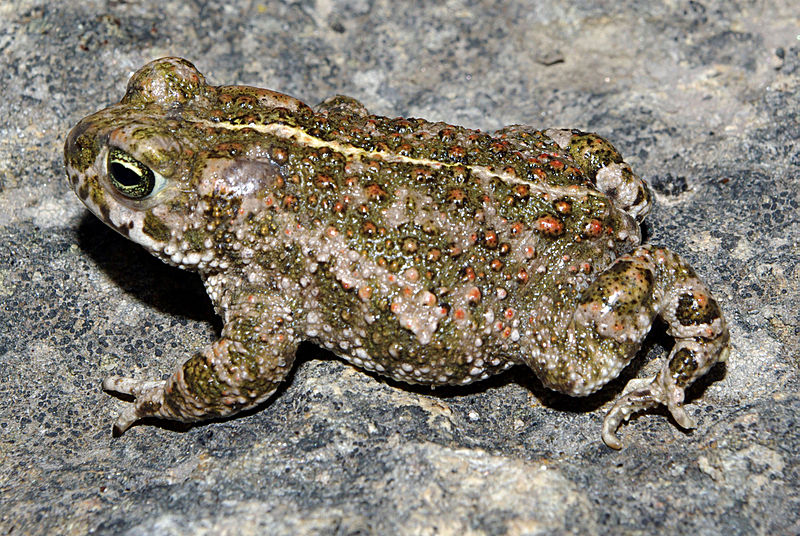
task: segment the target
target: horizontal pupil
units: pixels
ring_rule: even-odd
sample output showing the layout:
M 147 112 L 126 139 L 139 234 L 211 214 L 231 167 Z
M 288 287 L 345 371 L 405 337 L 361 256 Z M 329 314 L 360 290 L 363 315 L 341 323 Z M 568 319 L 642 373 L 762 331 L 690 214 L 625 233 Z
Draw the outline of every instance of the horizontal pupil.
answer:
M 114 162 L 110 165 L 110 170 L 113 177 L 120 187 L 129 188 L 137 186 L 141 184 L 144 178 L 133 170 L 122 164 Z

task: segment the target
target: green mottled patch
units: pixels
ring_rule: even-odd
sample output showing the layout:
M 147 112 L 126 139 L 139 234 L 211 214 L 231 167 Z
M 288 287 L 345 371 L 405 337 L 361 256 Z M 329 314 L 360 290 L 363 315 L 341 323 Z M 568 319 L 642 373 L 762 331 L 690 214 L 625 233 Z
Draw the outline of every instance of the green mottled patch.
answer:
M 669 369 L 678 386 L 683 387 L 687 385 L 698 368 L 698 363 L 693 352 L 686 348 L 680 348 L 675 354 L 669 362 Z
M 594 178 L 598 169 L 611 163 L 619 163 L 623 161 L 622 157 L 618 151 L 605 139 L 593 133 L 586 133 L 575 130 L 569 144 L 569 152 L 572 157 L 580 166 L 587 176 Z
M 208 88 L 203 77 L 194 68 L 187 60 L 176 59 L 172 61 L 151 63 L 147 69 L 141 69 L 134 74 L 129 81 L 126 93 L 121 102 L 132 104 L 143 104 L 151 102 L 156 99 L 160 99 L 162 104 L 170 100 L 177 102 L 185 102 L 208 93 Z
M 77 157 L 73 157 L 72 163 L 78 170 L 83 171 L 89 168 L 94 163 L 97 156 L 97 150 L 94 145 L 94 141 L 91 136 L 85 135 L 81 135 L 76 140 L 75 144 L 79 149 L 77 153 Z
M 709 324 L 721 316 L 721 312 L 716 302 L 708 296 L 703 296 L 699 302 L 694 295 L 690 293 L 685 293 L 680 296 L 676 310 L 676 316 L 680 323 L 685 326 L 692 325 Z
M 202 229 L 189 229 L 183 234 L 183 238 L 189 245 L 188 251 L 202 251 L 206 249 L 204 243 L 207 236 L 206 232 Z
M 166 242 L 171 238 L 169 227 L 160 219 L 154 215 L 153 215 L 151 211 L 147 211 L 145 215 L 143 230 L 144 233 L 159 242 Z
M 601 303 L 610 308 L 618 314 L 627 315 L 634 314 L 642 304 L 652 299 L 652 289 L 654 281 L 653 273 L 632 261 L 618 261 L 598 277 L 581 297 L 580 304 L 586 304 L 593 301 Z

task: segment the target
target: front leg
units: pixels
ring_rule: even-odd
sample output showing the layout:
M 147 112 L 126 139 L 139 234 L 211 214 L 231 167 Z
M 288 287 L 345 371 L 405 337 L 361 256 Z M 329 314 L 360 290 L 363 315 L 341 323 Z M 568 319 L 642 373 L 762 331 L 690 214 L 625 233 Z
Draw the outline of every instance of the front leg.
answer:
M 135 396 L 135 402 L 124 409 L 114 425 L 113 433 L 118 436 L 138 420 L 149 416 L 183 422 L 196 422 L 211 418 L 229 416 L 259 404 L 272 394 L 290 371 L 300 339 L 292 328 L 291 311 L 286 300 L 279 296 L 256 293 L 241 293 L 225 312 L 222 337 L 199 351 L 179 367 L 167 381 L 149 381 L 114 376 L 103 380 L 103 389 Z

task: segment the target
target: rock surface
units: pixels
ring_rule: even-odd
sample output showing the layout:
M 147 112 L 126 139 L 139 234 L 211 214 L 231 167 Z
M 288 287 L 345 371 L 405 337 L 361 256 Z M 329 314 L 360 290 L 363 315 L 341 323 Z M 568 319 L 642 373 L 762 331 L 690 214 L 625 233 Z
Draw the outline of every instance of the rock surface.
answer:
M 795 2 L 683 2 L 579 1 L 530 9 L 529 2 L 392 2 L 385 0 L 237 3 L 58 3 L 24 0 L 0 5 L 0 243 L 0 523 L 0 534 L 547 534 L 551 533 L 800 534 L 800 248 L 800 24 Z M 192 350 L 212 338 L 219 327 L 197 277 L 165 266 L 91 217 L 66 185 L 62 164 L 63 136 L 78 119 L 120 98 L 130 72 L 164 54 L 188 57 L 215 83 L 243 83 L 276 89 L 313 104 L 336 92 L 359 98 L 373 113 L 417 116 L 491 130 L 510 123 L 582 128 L 610 138 L 656 193 L 656 206 L 646 221 L 646 237 L 685 256 L 713 289 L 731 324 L 732 350 L 729 361 L 693 390 L 688 411 L 700 421 L 698 430 L 682 433 L 663 413 L 638 416 L 619 431 L 627 447 L 618 453 L 604 446 L 598 432 L 609 403 L 630 378 L 649 376 L 670 338 L 655 334 L 623 380 L 582 401 L 549 393 L 523 367 L 469 388 L 430 390 L 396 384 L 359 372 L 312 345 L 304 345 L 292 379 L 266 406 L 241 417 L 194 427 L 141 425 L 112 440 L 109 427 L 121 402 L 100 390 L 100 378 L 113 372 L 148 377 L 166 374 Z

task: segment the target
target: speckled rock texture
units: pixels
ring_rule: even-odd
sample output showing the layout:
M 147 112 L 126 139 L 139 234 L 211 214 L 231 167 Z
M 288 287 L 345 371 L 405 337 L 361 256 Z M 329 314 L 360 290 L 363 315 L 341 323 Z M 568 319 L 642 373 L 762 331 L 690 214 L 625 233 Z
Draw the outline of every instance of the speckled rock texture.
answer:
M 59 3 L 21 0 L 0 5 L 0 298 L 0 534 L 442 534 L 800 534 L 800 249 L 800 15 L 794 2 L 550 2 L 391 2 L 387 0 L 288 2 Z M 688 412 L 700 422 L 697 430 L 684 433 L 662 413 L 636 417 L 619 431 L 627 447 L 616 452 L 603 445 L 598 433 L 605 412 L 629 379 L 650 376 L 672 340 L 656 329 L 625 376 L 587 399 L 554 395 L 521 366 L 472 387 L 430 390 L 382 380 L 344 364 L 314 345 L 302 345 L 292 377 L 267 404 L 242 416 L 193 427 L 150 422 L 113 439 L 109 430 L 122 402 L 99 389 L 101 377 L 120 373 L 143 377 L 165 376 L 193 350 L 213 339 L 220 327 L 197 276 L 170 268 L 107 228 L 86 211 L 65 183 L 62 152 L 66 132 L 80 118 L 120 98 L 129 74 L 148 61 L 167 54 L 188 57 L 215 83 L 243 83 L 275 89 L 314 104 L 337 92 L 359 98 L 373 113 L 422 117 L 488 130 L 514 123 L 592 130 L 610 139 L 653 188 L 656 204 L 644 227 L 646 240 L 669 247 L 687 259 L 713 290 L 731 325 L 731 358 L 690 391 Z

